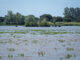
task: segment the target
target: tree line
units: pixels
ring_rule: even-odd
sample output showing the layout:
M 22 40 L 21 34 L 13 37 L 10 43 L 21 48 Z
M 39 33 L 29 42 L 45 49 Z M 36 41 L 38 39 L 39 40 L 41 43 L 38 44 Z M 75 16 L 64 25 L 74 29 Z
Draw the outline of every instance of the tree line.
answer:
M 65 9 L 64 7 L 64 14 L 63 12 L 64 16 L 65 17 L 57 16 L 53 16 L 49 14 L 44 14 L 39 17 L 35 17 L 34 15 L 30 15 L 26 16 L 23 15 L 18 12 L 15 14 L 11 11 L 8 11 L 7 15 L 4 16 L 6 17 L 0 17 L 0 24 L 7 25 L 17 25 L 15 26 L 19 25 L 32 26 L 51 26 L 56 25 L 56 22 L 80 22 L 80 8 L 75 8 L 71 7 L 71 8 L 66 7 Z

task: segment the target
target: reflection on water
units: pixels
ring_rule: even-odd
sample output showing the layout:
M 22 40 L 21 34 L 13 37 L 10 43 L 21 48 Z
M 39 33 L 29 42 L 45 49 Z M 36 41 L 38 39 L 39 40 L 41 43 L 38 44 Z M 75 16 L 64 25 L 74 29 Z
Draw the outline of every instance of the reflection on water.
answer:
M 70 26 L 54 27 L 27 27 L 21 26 L 17 27 L 13 26 L 0 26 L 0 60 L 54 60 L 52 59 L 57 60 L 79 60 L 80 58 L 80 47 L 79 49 L 80 45 L 80 26 Z M 63 33 L 60 33 L 61 32 Z

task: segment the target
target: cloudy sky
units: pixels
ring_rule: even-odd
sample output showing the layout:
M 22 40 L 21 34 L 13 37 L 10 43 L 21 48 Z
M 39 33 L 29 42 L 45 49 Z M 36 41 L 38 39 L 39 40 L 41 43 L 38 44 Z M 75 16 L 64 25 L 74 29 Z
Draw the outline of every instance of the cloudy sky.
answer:
M 51 14 L 53 16 L 63 16 L 64 8 L 67 7 L 75 7 L 73 8 L 78 7 L 80 7 L 80 0 L 0 0 L 0 16 L 5 16 L 6 15 L 8 10 L 12 10 L 14 13 L 19 12 L 24 15 L 26 16 L 27 15 L 32 14 L 36 16 L 37 17 L 38 17 L 43 14 Z

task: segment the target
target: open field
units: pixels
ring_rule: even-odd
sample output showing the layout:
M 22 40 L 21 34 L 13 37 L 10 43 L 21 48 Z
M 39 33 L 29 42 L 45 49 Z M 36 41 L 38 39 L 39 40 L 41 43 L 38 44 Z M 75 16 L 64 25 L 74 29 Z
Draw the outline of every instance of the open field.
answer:
M 31 27 L 17 26 L 19 27 L 11 26 L 0 26 L 0 60 L 80 60 L 80 26 L 69 26 L 53 27 Z

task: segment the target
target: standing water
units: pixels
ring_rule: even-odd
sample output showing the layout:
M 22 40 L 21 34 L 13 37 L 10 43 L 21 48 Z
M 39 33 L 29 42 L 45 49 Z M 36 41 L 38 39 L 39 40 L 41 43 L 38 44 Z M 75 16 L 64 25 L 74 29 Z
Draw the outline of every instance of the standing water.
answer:
M 19 27 L 11 26 L 0 26 L 0 60 L 80 60 L 80 26 L 70 26 L 54 27 L 31 27 L 17 26 Z

